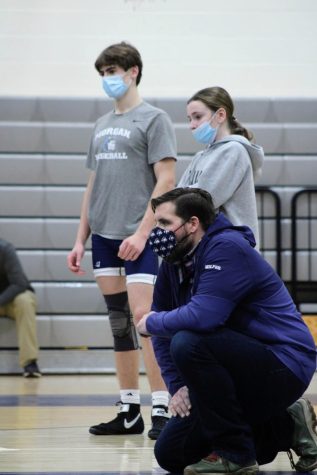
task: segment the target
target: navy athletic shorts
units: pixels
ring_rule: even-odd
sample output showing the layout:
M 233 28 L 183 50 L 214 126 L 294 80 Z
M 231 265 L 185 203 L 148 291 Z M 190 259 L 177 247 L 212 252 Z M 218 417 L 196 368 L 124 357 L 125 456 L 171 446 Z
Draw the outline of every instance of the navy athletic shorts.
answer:
M 118 257 L 119 246 L 120 246 L 123 240 L 109 239 L 93 233 L 91 237 L 92 245 L 92 260 L 95 277 L 104 276 L 126 276 L 126 283 L 141 283 L 154 284 L 155 282 L 158 270 L 158 259 L 147 243 L 143 251 L 136 261 L 126 261 Z

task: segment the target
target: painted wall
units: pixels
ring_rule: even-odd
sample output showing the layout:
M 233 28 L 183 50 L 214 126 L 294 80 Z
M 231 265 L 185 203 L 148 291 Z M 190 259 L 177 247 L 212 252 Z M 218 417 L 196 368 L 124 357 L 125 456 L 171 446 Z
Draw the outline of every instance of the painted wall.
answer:
M 0 0 L 0 95 L 73 96 L 99 96 L 103 94 L 100 80 L 93 67 L 95 57 L 109 44 L 123 40 L 129 41 L 139 49 L 144 61 L 144 75 L 140 89 L 144 96 L 187 97 L 200 88 L 213 85 L 223 85 L 234 97 L 297 96 L 317 96 L 317 0 L 98 0 Z

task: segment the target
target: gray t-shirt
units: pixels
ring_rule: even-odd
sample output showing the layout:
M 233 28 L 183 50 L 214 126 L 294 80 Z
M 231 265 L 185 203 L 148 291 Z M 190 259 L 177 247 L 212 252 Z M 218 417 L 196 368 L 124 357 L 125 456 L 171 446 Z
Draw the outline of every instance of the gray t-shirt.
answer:
M 96 175 L 89 205 L 89 223 L 92 233 L 98 234 L 111 239 L 123 239 L 135 232 L 144 215 L 156 181 L 152 164 L 170 156 L 176 159 L 176 141 L 173 126 L 169 117 L 165 112 L 143 101 L 141 104 L 128 112 L 123 114 L 117 114 L 113 111 L 100 118 L 96 123 L 91 142 L 86 164 L 88 168 L 95 171 Z

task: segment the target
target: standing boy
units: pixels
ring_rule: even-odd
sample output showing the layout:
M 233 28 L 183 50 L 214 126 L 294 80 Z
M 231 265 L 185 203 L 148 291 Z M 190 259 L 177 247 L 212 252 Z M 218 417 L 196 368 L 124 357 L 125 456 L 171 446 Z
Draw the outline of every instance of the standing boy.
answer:
M 103 87 L 108 96 L 114 99 L 114 110 L 99 119 L 95 126 L 86 165 L 91 171 L 82 205 L 80 223 L 75 244 L 68 257 L 68 268 L 78 274 L 83 272 L 80 267 L 85 244 L 91 232 L 94 275 L 107 306 L 111 328 L 113 334 L 116 366 L 120 388 L 120 411 L 114 420 L 90 427 L 90 433 L 97 435 L 134 434 L 143 433 L 144 424 L 140 410 L 140 396 L 138 383 L 139 363 L 139 345 L 133 321 L 137 322 L 150 309 L 158 265 L 157 259 L 147 244 L 147 239 L 154 223 L 154 217 L 149 203 L 150 199 L 175 187 L 176 142 L 172 124 L 167 114 L 143 101 L 139 95 L 138 88 L 142 73 L 142 62 L 139 52 L 131 45 L 124 42 L 107 47 L 97 58 L 95 66 L 102 78 Z M 141 338 L 144 362 L 152 393 L 152 426 L 148 434 L 151 439 L 157 438 L 168 419 L 168 394 L 155 359 L 150 339 Z

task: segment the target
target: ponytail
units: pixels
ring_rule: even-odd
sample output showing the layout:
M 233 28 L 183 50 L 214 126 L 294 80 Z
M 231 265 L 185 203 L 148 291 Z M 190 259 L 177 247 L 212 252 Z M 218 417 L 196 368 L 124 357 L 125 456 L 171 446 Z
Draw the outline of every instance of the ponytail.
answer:
M 232 116 L 228 118 L 228 121 L 230 129 L 232 134 L 237 135 L 241 135 L 248 139 L 249 141 L 253 141 L 254 137 L 253 133 L 240 124 L 239 122 L 233 114 Z

